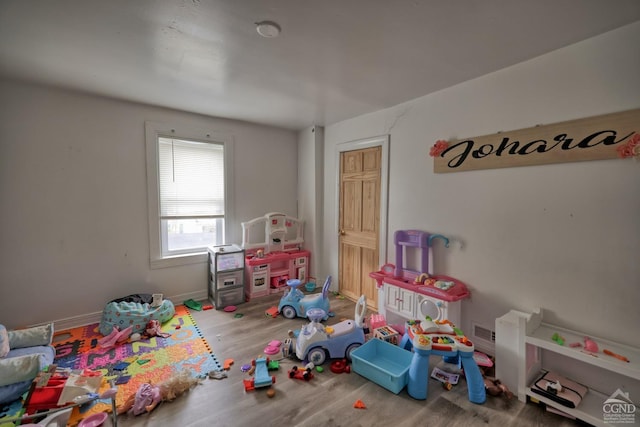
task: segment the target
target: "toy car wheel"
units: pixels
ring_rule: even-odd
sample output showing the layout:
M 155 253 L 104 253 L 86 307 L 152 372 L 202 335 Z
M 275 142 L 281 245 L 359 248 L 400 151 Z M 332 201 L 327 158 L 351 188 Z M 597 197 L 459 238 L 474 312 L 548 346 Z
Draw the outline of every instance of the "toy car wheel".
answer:
M 345 358 L 349 361 L 351 361 L 352 360 L 351 355 L 352 352 L 356 349 L 362 345 L 358 343 L 354 343 L 354 344 L 349 345 L 345 353 Z
M 281 312 L 283 316 L 284 317 L 288 319 L 294 319 L 297 315 L 296 311 L 293 307 L 289 306 L 284 306 L 281 311 Z
M 326 358 L 326 353 L 323 348 L 317 347 L 310 350 L 307 356 L 308 361 L 312 363 L 316 366 L 322 365 L 325 362 Z
M 289 371 L 288 375 L 289 373 L 289 378 L 294 378 L 297 370 L 298 370 L 297 366 L 295 366 Z

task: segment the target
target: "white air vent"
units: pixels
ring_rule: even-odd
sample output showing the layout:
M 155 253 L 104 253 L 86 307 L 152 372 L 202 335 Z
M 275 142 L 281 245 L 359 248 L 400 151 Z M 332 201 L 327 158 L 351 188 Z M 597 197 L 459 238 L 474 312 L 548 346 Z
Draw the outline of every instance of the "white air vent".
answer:
M 476 348 L 489 353 L 489 354 L 493 354 L 495 347 L 495 333 L 492 329 L 485 326 L 473 323 L 473 342 Z

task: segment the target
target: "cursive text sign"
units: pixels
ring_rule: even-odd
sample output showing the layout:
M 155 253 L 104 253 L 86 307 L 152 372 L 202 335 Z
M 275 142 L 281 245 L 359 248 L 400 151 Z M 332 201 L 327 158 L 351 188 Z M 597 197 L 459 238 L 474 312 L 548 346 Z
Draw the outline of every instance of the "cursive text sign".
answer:
M 434 158 L 434 173 L 441 173 L 546 164 L 593 160 L 618 158 L 617 147 L 623 144 L 636 133 L 640 133 L 640 109 L 546 125 L 449 142 L 448 147 Z

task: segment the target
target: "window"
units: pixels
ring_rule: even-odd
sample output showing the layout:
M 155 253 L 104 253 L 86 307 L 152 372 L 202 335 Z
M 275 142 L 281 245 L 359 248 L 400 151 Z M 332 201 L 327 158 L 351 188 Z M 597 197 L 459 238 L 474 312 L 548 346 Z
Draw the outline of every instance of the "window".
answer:
M 148 122 L 146 126 L 147 166 L 151 267 L 163 267 L 201 262 L 206 262 L 206 246 L 224 244 L 230 221 L 224 220 L 230 216 L 233 204 L 230 198 L 231 192 L 232 139 L 228 134 L 179 128 Z

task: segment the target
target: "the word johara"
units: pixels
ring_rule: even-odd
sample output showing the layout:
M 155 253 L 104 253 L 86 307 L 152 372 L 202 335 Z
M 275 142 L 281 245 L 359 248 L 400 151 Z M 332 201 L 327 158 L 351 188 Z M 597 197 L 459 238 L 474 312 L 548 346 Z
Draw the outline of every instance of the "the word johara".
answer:
M 613 130 L 600 130 L 586 136 L 580 140 L 575 140 L 564 133 L 560 133 L 551 140 L 537 139 L 525 143 L 515 140 L 511 141 L 509 137 L 503 137 L 501 142 L 497 144 L 486 143 L 476 147 L 475 141 L 471 139 L 459 142 L 449 147 L 440 154 L 442 158 L 449 159 L 446 165 L 450 168 L 460 167 L 470 156 L 474 159 L 481 159 L 490 156 L 500 157 L 504 155 L 526 156 L 538 153 L 546 153 L 556 149 L 564 150 L 589 149 L 599 145 L 612 146 L 624 141 L 636 132 L 632 132 L 619 138 L 617 132 Z

